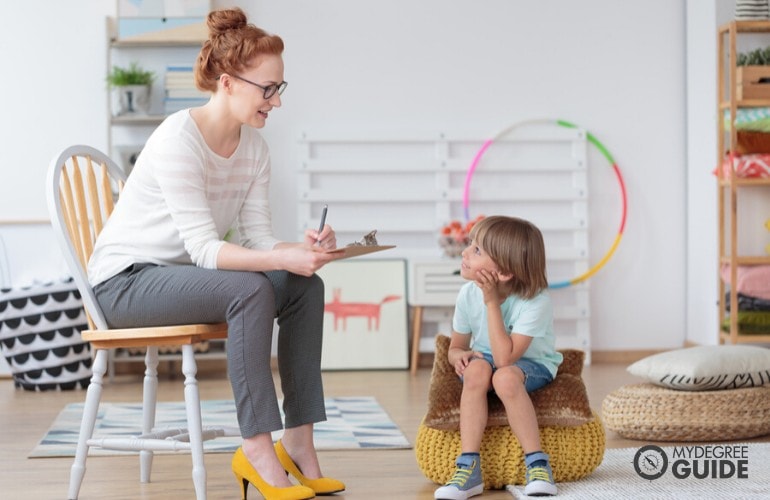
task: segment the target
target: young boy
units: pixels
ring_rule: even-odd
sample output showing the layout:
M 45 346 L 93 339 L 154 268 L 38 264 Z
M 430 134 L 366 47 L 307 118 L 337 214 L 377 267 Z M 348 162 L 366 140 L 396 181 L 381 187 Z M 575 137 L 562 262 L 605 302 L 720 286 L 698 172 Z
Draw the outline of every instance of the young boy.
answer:
M 551 300 L 547 292 L 545 253 L 542 233 L 528 221 L 512 217 L 490 216 L 476 223 L 471 233 L 471 243 L 462 253 L 461 275 L 469 281 L 459 292 L 454 313 L 452 338 L 448 352 L 448 359 L 463 382 L 460 409 L 460 427 L 462 454 L 456 459 L 456 470 L 451 480 L 435 492 L 435 500 L 464 500 L 484 492 L 479 451 L 488 416 L 487 393 L 493 390 L 504 405 L 510 426 L 525 453 L 526 477 L 525 495 L 549 496 L 557 494 L 548 455 L 542 452 L 536 415 L 529 393 L 552 382 L 563 356 L 555 351 Z

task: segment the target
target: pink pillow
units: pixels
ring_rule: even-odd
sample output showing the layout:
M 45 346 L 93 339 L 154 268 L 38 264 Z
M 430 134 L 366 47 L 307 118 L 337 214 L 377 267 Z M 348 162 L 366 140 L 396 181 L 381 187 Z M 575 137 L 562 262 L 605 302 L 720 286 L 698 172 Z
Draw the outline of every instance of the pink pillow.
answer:
M 766 300 L 770 300 L 770 265 L 757 265 L 753 266 L 738 266 L 736 288 L 737 292 L 749 296 Z M 723 265 L 721 269 L 721 276 L 724 282 L 730 285 L 730 269 L 729 265 Z

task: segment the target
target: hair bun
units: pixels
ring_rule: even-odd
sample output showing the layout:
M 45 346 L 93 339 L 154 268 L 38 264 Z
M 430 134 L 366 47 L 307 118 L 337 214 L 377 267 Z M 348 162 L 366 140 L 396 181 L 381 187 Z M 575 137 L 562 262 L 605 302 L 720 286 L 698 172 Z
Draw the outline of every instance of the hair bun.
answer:
M 211 37 L 219 36 L 225 34 L 227 31 L 241 29 L 248 25 L 246 14 L 239 8 L 231 8 L 233 9 L 216 10 L 209 13 L 207 17 L 207 24 Z

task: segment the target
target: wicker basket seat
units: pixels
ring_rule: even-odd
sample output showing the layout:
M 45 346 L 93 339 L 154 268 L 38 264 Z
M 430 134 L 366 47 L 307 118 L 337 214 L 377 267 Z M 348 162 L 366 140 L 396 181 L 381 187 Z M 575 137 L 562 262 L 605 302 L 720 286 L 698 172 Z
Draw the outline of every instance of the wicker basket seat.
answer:
M 628 439 L 655 441 L 718 441 L 744 439 L 770 434 L 770 386 L 708 391 L 685 391 L 670 389 L 648 383 L 640 383 L 624 386 L 607 395 L 602 404 L 602 418 L 607 428 Z

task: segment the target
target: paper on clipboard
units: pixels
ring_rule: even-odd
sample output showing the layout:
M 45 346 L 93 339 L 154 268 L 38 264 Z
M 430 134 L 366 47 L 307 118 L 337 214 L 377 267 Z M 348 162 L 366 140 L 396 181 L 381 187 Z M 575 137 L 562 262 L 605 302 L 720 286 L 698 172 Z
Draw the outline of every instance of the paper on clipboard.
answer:
M 354 257 L 385 250 L 395 248 L 395 245 L 351 245 L 353 246 L 348 246 L 331 250 L 327 250 L 326 253 L 333 254 L 339 254 L 335 260 Z

